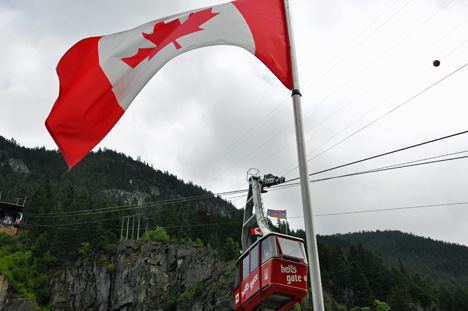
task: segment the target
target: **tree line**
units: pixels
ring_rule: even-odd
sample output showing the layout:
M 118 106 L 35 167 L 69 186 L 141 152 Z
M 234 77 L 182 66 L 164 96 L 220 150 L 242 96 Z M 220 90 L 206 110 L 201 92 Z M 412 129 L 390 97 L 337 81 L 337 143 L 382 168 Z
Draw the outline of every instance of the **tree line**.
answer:
M 36 148 L 30 149 L 19 146 L 15 141 L 0 137 L 0 189 L 3 201 L 13 201 L 18 197 L 28 197 L 25 207 L 24 223 L 31 231 L 16 237 L 0 235 L 0 273 L 6 276 L 18 294 L 36 301 L 40 306 L 47 308 L 49 295 L 47 285 L 48 274 L 56 269 L 70 264 L 81 257 L 92 257 L 109 256 L 122 237 L 122 230 L 127 228 L 126 218 L 139 219 L 140 231 L 132 238 L 159 239 L 193 242 L 216 250 L 223 261 L 236 260 L 239 255 L 243 211 L 193 183 L 186 183 L 175 176 L 155 169 L 148 165 L 112 150 L 100 150 L 93 152 L 71 171 L 67 171 L 59 152 Z M 319 252 L 323 286 L 328 310 L 370 310 L 382 311 L 429 310 L 452 311 L 465 310 L 468 303 L 468 284 L 446 281 L 440 282 L 429 277 L 431 272 L 417 273 L 412 264 L 406 265 L 408 258 L 387 260 L 392 256 L 372 248 L 356 239 L 345 243 L 342 236 L 322 237 L 318 236 Z M 376 233 L 370 234 L 364 238 L 373 241 L 372 245 L 381 245 L 388 248 L 391 240 L 402 245 L 407 245 L 408 235 L 394 236 L 385 239 Z M 269 225 L 276 231 L 306 238 L 303 230 L 292 230 L 287 222 L 278 221 Z M 8 164 L 10 159 L 19 159 L 29 168 L 28 173 L 18 171 Z M 144 204 L 139 204 L 133 196 L 109 196 L 108 189 L 117 189 L 125 194 L 139 194 Z M 464 253 L 466 248 L 449 245 L 441 252 L 455 252 L 451 258 L 465 259 L 455 253 Z M 414 241 L 406 247 L 417 249 L 428 248 L 427 241 Z M 204 200 L 188 201 L 182 199 L 202 195 Z M 302 310 L 310 310 L 310 303 L 305 301 Z M 460 267 L 457 265 L 438 262 L 445 267 Z

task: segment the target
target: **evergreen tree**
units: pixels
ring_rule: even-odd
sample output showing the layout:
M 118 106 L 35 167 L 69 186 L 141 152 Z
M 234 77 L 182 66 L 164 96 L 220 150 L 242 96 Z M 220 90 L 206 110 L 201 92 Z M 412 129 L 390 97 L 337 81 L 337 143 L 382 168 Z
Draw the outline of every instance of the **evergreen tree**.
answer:
M 361 268 L 361 260 L 360 255 L 355 247 L 351 247 L 348 256 L 346 276 L 346 280 L 353 293 L 352 297 L 352 301 L 354 305 L 362 307 L 367 307 L 372 306 L 375 299 L 374 297 L 368 281 L 363 272 Z

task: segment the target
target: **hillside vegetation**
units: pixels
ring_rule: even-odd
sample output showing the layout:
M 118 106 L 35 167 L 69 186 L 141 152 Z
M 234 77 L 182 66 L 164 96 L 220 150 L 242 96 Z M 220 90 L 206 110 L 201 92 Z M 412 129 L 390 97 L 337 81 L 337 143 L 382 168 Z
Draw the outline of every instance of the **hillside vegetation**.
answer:
M 417 273 L 423 278 L 434 284 L 447 286 L 452 285 L 468 287 L 468 247 L 451 243 L 415 236 L 415 235 L 398 231 L 379 231 L 375 232 L 364 232 L 344 234 L 339 234 L 320 237 L 321 241 L 329 245 L 339 245 L 344 252 L 352 246 L 361 245 L 383 259 L 385 263 L 388 267 L 398 267 L 400 263 L 404 263 L 405 268 L 409 271 Z
M 186 183 L 168 172 L 162 172 L 146 164 L 111 150 L 100 150 L 89 154 L 79 165 L 68 171 L 64 161 L 60 153 L 39 148 L 30 149 L 19 146 L 15 141 L 0 137 L 0 189 L 3 201 L 12 202 L 27 197 L 22 225 L 30 228 L 32 238 L 49 246 L 50 250 L 62 260 L 68 261 L 82 243 L 90 242 L 90 247 L 100 251 L 104 250 L 107 244 L 119 241 L 122 230 L 122 221 L 124 221 L 124 236 L 135 237 L 140 236 L 147 230 L 162 226 L 174 238 L 190 240 L 199 239 L 215 248 L 221 248 L 228 242 L 239 240 L 243 213 L 227 202 L 208 191 L 190 183 Z M 230 254 L 226 259 L 232 259 Z
M 14 141 L 0 137 L 0 187 L 2 201 L 11 202 L 27 197 L 22 224 L 30 228 L 30 232 L 16 237 L 0 235 L 0 273 L 6 277 L 10 285 L 9 293 L 32 300 L 41 308 L 50 309 L 53 301 L 51 277 L 83 260 L 94 260 L 94 266 L 105 261 L 111 279 L 116 251 L 120 246 L 121 235 L 130 240 L 143 237 L 143 241 L 165 240 L 178 243 L 183 242 L 216 251 L 216 257 L 226 262 L 238 258 L 243 211 L 201 187 L 183 181 L 168 172 L 162 172 L 147 164 L 112 150 L 100 150 L 91 153 L 69 172 L 60 153 L 42 148 L 24 148 Z M 318 238 L 322 278 L 327 310 L 354 311 L 364 310 L 368 311 L 411 310 L 452 311 L 465 310 L 468 304 L 467 259 L 467 247 L 430 240 L 399 232 L 364 232 L 344 235 L 322 236 Z M 172 296 L 174 310 L 192 310 L 191 301 L 177 296 Z M 287 226 L 278 222 L 273 229 L 284 233 Z M 288 229 L 295 235 L 304 237 L 304 231 Z M 305 302 L 301 310 L 311 310 L 310 302 Z M 203 291 L 197 291 L 197 299 L 204 297 Z M 140 253 L 128 255 L 136 260 Z

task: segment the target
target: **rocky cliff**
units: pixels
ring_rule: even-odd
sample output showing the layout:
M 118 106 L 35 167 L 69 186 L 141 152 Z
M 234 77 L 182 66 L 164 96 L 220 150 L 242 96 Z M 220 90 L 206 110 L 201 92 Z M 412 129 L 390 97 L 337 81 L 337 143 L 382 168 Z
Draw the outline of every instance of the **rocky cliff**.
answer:
M 11 294 L 9 283 L 4 275 L 0 275 L 0 311 L 30 311 L 37 310 L 37 305 L 30 300 L 26 298 L 22 298 L 17 296 L 18 295 Z
M 80 259 L 69 267 L 53 274 L 50 279 L 51 310 L 61 310 L 137 311 L 150 310 L 173 311 L 191 310 L 195 311 L 212 310 L 227 311 L 235 309 L 232 292 L 234 279 L 234 262 L 225 263 L 218 260 L 217 253 L 194 243 L 143 241 L 127 240 L 117 244 L 115 254 L 97 259 Z M 0 310 L 9 311 L 17 311 L 19 300 L 4 294 L 8 291 L 3 290 L 3 298 L 0 292 Z M 23 306 L 22 310 L 36 310 L 30 303 Z M 2 288 L 9 287 L 5 283 Z
M 197 244 L 176 242 L 148 242 L 127 240 L 117 244 L 115 256 L 104 260 L 80 260 L 67 269 L 56 274 L 51 279 L 51 302 L 54 310 L 117 310 L 121 311 L 166 310 L 226 310 L 234 310 L 234 303 L 232 294 L 234 269 L 234 263 L 227 264 L 218 260 L 216 252 L 211 251 L 207 248 L 198 247 Z

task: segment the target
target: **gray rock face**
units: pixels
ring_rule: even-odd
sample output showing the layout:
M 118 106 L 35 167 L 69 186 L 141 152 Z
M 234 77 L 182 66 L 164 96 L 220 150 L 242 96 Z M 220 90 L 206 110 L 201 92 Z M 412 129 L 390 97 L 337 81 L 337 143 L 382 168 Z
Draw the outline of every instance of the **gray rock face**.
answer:
M 80 260 L 65 270 L 55 274 L 51 279 L 50 286 L 52 310 L 117 310 L 121 311 L 166 310 L 180 311 L 185 310 L 199 311 L 212 310 L 226 311 L 235 309 L 232 292 L 233 287 L 234 263 L 224 263 L 218 260 L 217 253 L 191 243 L 171 242 L 139 241 L 127 240 L 118 244 L 116 248 L 117 254 L 111 258 L 96 261 L 88 260 Z
M 0 164 L 1 166 L 8 165 L 12 168 L 11 169 L 16 173 L 27 174 L 31 173 L 27 165 L 20 159 L 15 159 L 11 158 L 4 162 L 1 162 Z
M 15 295 L 11 295 L 9 291 L 8 292 L 9 287 L 9 283 L 4 275 L 0 275 L 0 311 L 34 311 L 38 309 L 38 306 L 28 299 L 19 297 Z
M 120 199 L 128 204 L 132 204 L 141 205 L 146 202 L 151 200 L 151 195 L 148 193 L 137 191 L 132 192 L 118 189 L 111 189 L 102 191 L 107 197 L 115 200 Z M 155 187 L 151 187 L 151 194 L 159 195 L 159 190 Z

